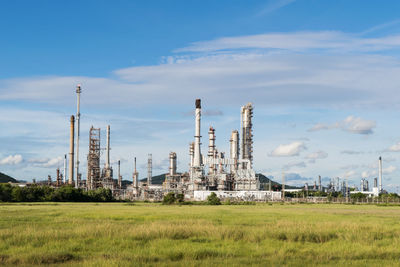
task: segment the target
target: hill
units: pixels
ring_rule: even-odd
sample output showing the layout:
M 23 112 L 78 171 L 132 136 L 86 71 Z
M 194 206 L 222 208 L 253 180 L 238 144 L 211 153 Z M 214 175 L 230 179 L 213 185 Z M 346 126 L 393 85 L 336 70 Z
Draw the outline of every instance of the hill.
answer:
M 11 182 L 16 183 L 19 182 L 15 179 L 1 172 L 0 173 L 0 183 L 6 183 Z
M 161 175 L 153 176 L 152 179 L 152 184 L 159 185 L 160 185 L 164 182 L 166 174 L 159 174 Z M 268 184 L 270 180 L 269 178 L 262 174 L 256 174 L 259 176 L 261 185 L 262 184 L 265 184 L 265 189 L 268 189 Z M 271 184 L 272 188 L 281 188 L 282 185 L 279 183 L 272 180 L 271 179 Z M 285 188 L 288 189 L 297 189 L 301 187 L 298 187 L 286 185 L 285 185 Z M 147 180 L 147 178 L 143 178 L 139 180 L 142 182 L 146 182 Z

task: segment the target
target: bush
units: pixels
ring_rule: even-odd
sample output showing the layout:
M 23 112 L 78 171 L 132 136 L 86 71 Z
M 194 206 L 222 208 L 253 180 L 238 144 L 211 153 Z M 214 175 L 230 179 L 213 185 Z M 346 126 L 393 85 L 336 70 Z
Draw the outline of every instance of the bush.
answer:
M 173 192 L 169 192 L 168 194 L 164 196 L 162 204 L 163 203 L 165 205 L 170 205 L 175 203 L 176 199 L 175 194 Z
M 207 204 L 210 205 L 221 205 L 221 201 L 218 197 L 213 191 L 210 196 L 207 197 Z

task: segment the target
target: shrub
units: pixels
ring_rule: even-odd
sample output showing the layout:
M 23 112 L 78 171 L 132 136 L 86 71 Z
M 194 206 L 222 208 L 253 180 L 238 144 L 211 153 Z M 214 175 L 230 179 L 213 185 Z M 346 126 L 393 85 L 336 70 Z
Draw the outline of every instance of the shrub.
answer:
M 213 191 L 210 196 L 207 197 L 207 204 L 210 205 L 221 205 L 221 201 L 218 197 Z
M 176 199 L 175 194 L 173 192 L 169 192 L 168 194 L 164 196 L 162 204 L 163 203 L 165 205 L 170 205 L 175 203 Z

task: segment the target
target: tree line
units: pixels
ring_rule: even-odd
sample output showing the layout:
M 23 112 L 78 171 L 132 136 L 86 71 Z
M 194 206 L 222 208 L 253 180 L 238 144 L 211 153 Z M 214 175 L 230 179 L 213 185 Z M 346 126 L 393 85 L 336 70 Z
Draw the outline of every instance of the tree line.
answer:
M 0 201 L 5 202 L 44 202 L 48 201 L 61 202 L 109 202 L 114 201 L 111 190 L 109 189 L 100 188 L 93 190 L 86 191 L 80 188 L 77 189 L 70 185 L 63 186 L 58 188 L 54 188 L 46 185 L 35 185 L 22 187 L 9 185 L 11 184 L 3 183 L 5 184 L 0 184 Z

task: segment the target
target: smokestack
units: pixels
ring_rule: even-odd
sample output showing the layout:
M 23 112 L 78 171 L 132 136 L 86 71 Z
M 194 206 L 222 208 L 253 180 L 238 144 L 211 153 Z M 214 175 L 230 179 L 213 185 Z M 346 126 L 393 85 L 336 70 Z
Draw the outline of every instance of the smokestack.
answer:
M 79 83 L 76 88 L 77 98 L 77 112 L 76 116 L 77 124 L 77 134 L 76 161 L 76 181 L 75 186 L 77 189 L 80 183 L 79 164 L 79 147 L 80 129 L 80 99 L 81 87 Z
M 230 158 L 234 160 L 234 165 L 231 165 L 231 172 L 238 169 L 238 163 L 237 163 L 239 156 L 239 134 L 237 130 L 233 130 L 235 131 L 232 131 L 230 142 Z
M 171 152 L 169 155 L 170 166 L 169 169 L 169 175 L 172 176 L 176 175 L 177 164 L 176 160 L 177 162 L 177 156 L 175 152 Z
M 107 135 L 106 139 L 107 137 L 106 144 L 107 142 L 106 147 L 106 164 L 105 168 L 107 171 L 110 167 L 110 125 L 107 126 L 107 130 L 106 135 Z
M 379 193 L 383 192 L 382 191 L 382 157 L 379 157 Z
M 74 133 L 75 121 L 75 117 L 72 115 L 70 119 L 70 143 L 69 162 L 69 167 L 68 180 L 68 184 L 72 185 L 74 182 L 74 141 Z
M 196 99 L 195 104 L 196 109 L 195 112 L 195 135 L 194 158 L 193 167 L 201 167 L 202 162 L 200 145 L 201 145 L 200 141 L 201 135 L 200 136 L 201 118 L 201 101 L 200 99 Z
M 67 162 L 67 154 L 65 154 L 64 157 L 64 161 L 63 176 L 63 184 L 67 183 L 66 182 L 66 180 L 67 172 L 66 174 Z

